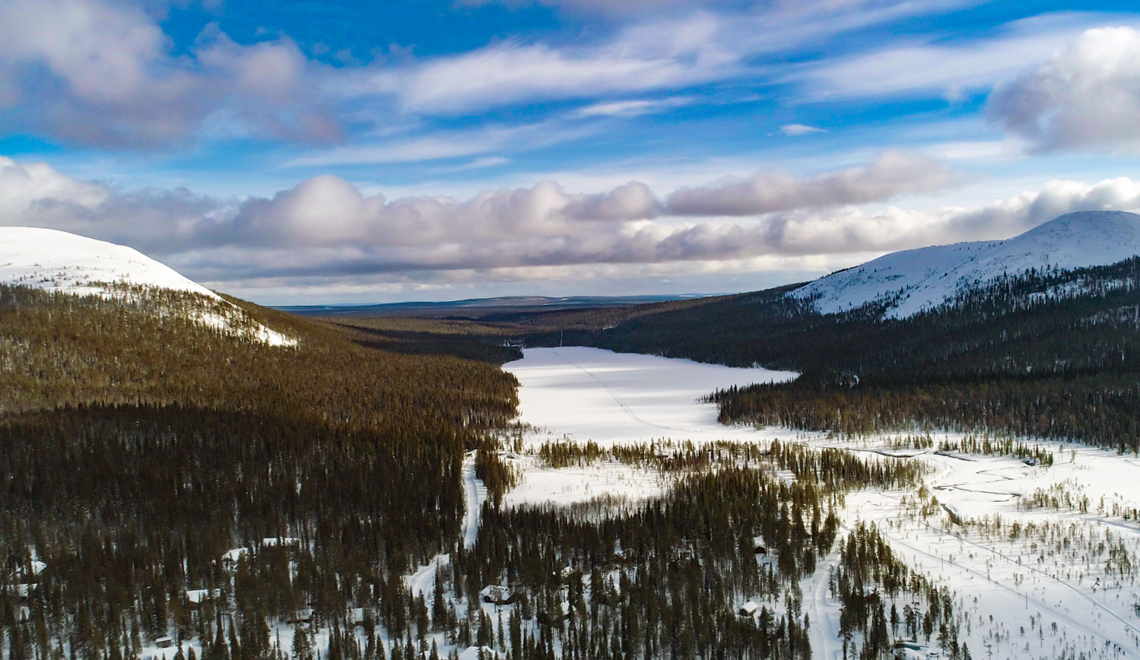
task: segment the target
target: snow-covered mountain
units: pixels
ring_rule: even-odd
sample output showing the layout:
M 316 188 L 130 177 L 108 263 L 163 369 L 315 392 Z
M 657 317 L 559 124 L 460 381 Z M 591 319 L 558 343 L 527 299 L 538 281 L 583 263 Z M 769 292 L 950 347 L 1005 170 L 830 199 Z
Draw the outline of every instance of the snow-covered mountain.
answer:
M 929 247 L 892 253 L 857 267 L 831 274 L 793 291 L 791 295 L 803 299 L 816 297 L 815 306 L 821 313 L 835 313 L 861 306 L 869 302 L 899 296 L 884 316 L 895 318 L 905 318 L 953 299 L 958 293 L 1005 275 L 1014 275 L 1045 266 L 1066 269 L 1112 264 L 1140 254 L 1140 215 L 1123 212 L 1094 211 L 1066 214 L 1016 237 L 1001 241 L 986 241 Z
M 168 289 L 202 295 L 210 301 L 195 318 L 196 322 L 245 335 L 253 328 L 253 337 L 272 345 L 293 345 L 295 340 L 254 322 L 239 308 L 226 301 L 215 293 L 134 249 L 57 230 L 25 227 L 0 227 L 0 283 L 25 286 L 49 291 L 81 295 L 98 295 L 106 298 L 122 295 L 113 285 L 123 283 L 136 286 Z

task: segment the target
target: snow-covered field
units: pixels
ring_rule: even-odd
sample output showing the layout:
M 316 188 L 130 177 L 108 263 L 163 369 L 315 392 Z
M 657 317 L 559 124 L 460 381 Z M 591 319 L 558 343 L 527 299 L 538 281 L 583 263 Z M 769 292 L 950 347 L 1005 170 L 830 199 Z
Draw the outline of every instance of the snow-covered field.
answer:
M 842 447 L 882 461 L 883 453 L 928 465 L 923 493 L 863 491 L 847 497 L 844 525 L 851 528 L 857 521 L 872 522 L 902 558 L 954 592 L 962 636 L 976 658 L 1054 658 L 1058 657 L 1113 658 L 1140 655 L 1140 589 L 1134 581 L 1140 566 L 1140 529 L 1134 515 L 1140 504 L 1140 459 L 1077 445 L 1041 443 L 1054 457 L 1053 467 L 1028 465 L 1019 458 L 892 449 L 887 437 L 842 442 L 781 428 L 721 427 L 716 421 L 716 407 L 697 400 L 717 387 L 793 378 L 795 374 L 757 369 L 736 369 L 643 355 L 574 347 L 524 350 L 524 359 L 504 366 L 520 380 L 521 421 L 531 426 L 523 445 L 532 449 L 550 440 L 593 441 L 605 446 L 661 440 L 763 442 L 776 438 L 817 446 Z M 524 469 L 523 483 L 505 498 L 507 505 L 529 502 L 577 503 L 605 494 L 644 499 L 664 491 L 668 484 L 661 474 L 605 462 L 562 470 L 547 469 L 526 452 L 514 458 Z M 817 658 L 842 658 L 837 609 L 827 590 L 827 561 L 802 587 Z M 961 434 L 934 435 L 933 442 L 961 440 Z M 918 512 L 924 503 L 936 513 L 925 517 Z

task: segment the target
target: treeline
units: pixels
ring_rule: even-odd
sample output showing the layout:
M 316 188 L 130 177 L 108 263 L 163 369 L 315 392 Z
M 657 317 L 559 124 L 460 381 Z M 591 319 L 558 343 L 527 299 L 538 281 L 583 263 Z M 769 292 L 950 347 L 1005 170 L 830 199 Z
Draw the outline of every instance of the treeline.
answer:
M 255 341 L 240 341 L 214 328 L 193 322 L 186 314 L 156 315 L 145 299 L 127 302 L 58 294 L 0 285 L 0 375 L 6 386 L 0 389 L 0 415 L 89 404 L 118 405 L 169 405 L 243 411 L 322 424 L 385 429 L 408 433 L 441 428 L 487 429 L 504 425 L 516 412 L 515 379 L 491 364 L 458 358 L 444 346 L 433 353 L 428 346 L 396 352 L 369 347 L 368 335 L 238 302 L 253 317 L 298 338 L 298 347 L 288 350 Z M 160 290 L 164 298 L 186 296 L 192 302 L 201 297 Z
M 841 449 L 828 448 L 814 449 L 800 443 L 776 441 L 770 443 L 717 441 L 708 443 L 681 442 L 666 440 L 627 445 L 619 444 L 604 448 L 592 441 L 581 443 L 569 441 L 544 442 L 538 449 L 538 457 L 546 466 L 555 469 L 592 464 L 600 460 L 611 460 L 636 467 L 666 472 L 691 472 L 702 473 L 723 465 L 749 467 L 766 466 L 789 471 L 798 481 L 819 484 L 832 493 L 868 487 L 893 489 L 916 485 L 920 480 L 922 468 L 918 463 L 887 458 L 868 460 Z
M 948 304 L 906 319 L 882 319 L 887 300 L 839 314 L 819 315 L 808 302 L 785 296 L 790 287 L 705 301 L 699 305 L 642 315 L 612 327 L 531 334 L 530 345 L 577 344 L 739 366 L 759 365 L 802 372 L 801 378 L 789 383 L 728 389 L 715 395 L 724 423 L 785 424 L 796 428 L 851 434 L 943 428 L 970 432 L 1081 440 L 1130 452 L 1139 449 L 1140 419 L 1134 413 L 1140 402 L 1140 259 L 1134 258 L 1114 265 L 1066 271 L 1050 269 L 1003 277 Z

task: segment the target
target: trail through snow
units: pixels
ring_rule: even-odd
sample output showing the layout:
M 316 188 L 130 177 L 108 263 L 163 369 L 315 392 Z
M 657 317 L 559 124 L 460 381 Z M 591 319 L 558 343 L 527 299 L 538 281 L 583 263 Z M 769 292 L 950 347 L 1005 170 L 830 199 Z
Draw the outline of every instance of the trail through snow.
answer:
M 464 463 L 464 477 L 463 481 L 465 496 L 465 514 L 462 528 L 465 547 L 470 548 L 474 546 L 477 536 L 479 525 L 479 517 L 482 506 L 487 498 L 486 488 L 476 476 L 474 462 L 474 455 L 467 457 Z

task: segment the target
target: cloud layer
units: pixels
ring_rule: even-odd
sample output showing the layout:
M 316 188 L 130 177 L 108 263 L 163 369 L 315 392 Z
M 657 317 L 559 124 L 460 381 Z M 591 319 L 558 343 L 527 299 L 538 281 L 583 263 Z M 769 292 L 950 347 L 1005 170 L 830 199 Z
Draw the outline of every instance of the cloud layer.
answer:
M 924 194 L 942 191 L 965 183 L 967 178 L 930 159 L 897 151 L 886 151 L 869 165 L 811 178 L 800 178 L 777 172 L 760 173 L 748 179 L 728 179 L 709 186 L 679 189 L 668 198 L 668 208 L 671 213 L 681 216 L 745 216 L 800 209 L 819 208 L 841 205 L 854 205 L 887 200 L 902 194 Z
M 489 190 L 463 201 L 440 195 L 392 199 L 366 194 L 337 176 L 317 176 L 271 197 L 234 202 L 195 194 L 184 189 L 122 192 L 100 183 L 77 180 L 47 166 L 0 159 L 0 214 L 5 224 L 53 227 L 133 246 L 169 262 L 193 277 L 225 288 L 225 282 L 319 282 L 347 278 L 354 281 L 450 281 L 462 273 L 478 272 L 482 278 L 542 279 L 567 266 L 598 276 L 626 266 L 652 267 L 659 272 L 683 272 L 696 262 L 714 268 L 732 262 L 763 260 L 770 264 L 875 253 L 955 241 L 1010 237 L 1068 211 L 1140 208 L 1140 183 L 1123 177 L 1090 185 L 1062 180 L 980 208 L 949 207 L 923 212 L 892 206 L 872 213 L 855 204 L 866 201 L 880 201 L 905 192 L 923 193 L 953 183 L 954 175 L 901 154 L 884 154 L 867 167 L 806 179 L 787 177 L 795 194 L 773 198 L 744 196 L 757 214 L 734 221 L 720 211 L 742 209 L 736 184 L 695 188 L 666 197 L 664 203 L 645 185 L 634 181 L 601 194 L 575 194 L 548 180 L 527 188 Z M 675 196 L 701 190 L 706 218 L 678 218 L 673 208 Z M 827 206 L 808 191 L 834 191 Z M 914 173 L 907 183 L 902 170 Z

